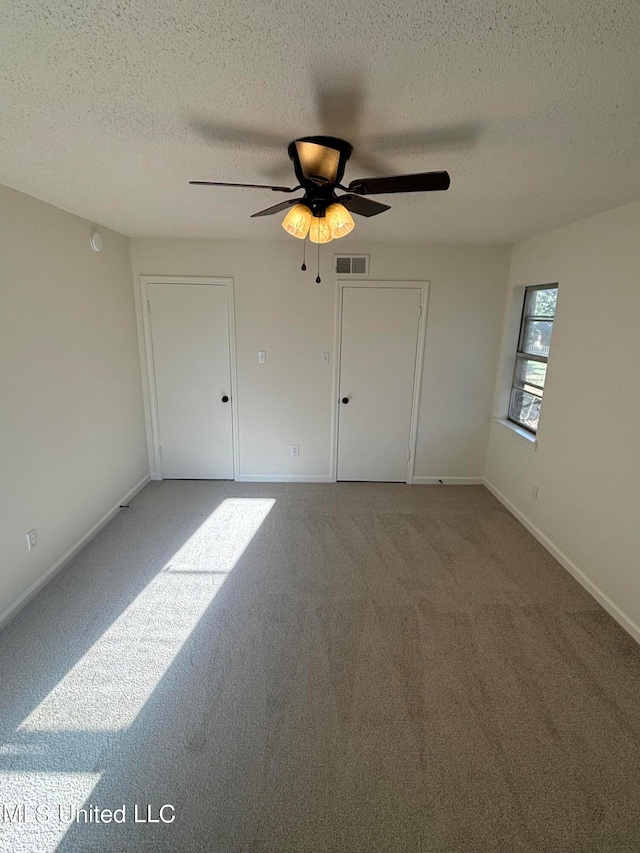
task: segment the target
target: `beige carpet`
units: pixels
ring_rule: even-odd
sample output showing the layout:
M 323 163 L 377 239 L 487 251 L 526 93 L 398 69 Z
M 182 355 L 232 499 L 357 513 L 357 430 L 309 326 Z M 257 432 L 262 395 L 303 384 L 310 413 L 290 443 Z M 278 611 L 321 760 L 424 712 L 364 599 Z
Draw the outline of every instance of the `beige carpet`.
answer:
M 0 802 L 48 806 L 48 822 L 0 823 L 0 849 L 15 851 L 207 851 L 369 853 L 373 851 L 607 851 L 640 851 L 640 649 L 483 487 L 411 487 L 393 484 L 282 485 L 168 481 L 149 485 L 0 636 L 2 719 L 0 747 Z M 63 823 L 57 805 L 126 808 L 123 824 Z M 143 814 L 166 803 L 176 808 L 173 824 L 133 823 L 134 804 Z

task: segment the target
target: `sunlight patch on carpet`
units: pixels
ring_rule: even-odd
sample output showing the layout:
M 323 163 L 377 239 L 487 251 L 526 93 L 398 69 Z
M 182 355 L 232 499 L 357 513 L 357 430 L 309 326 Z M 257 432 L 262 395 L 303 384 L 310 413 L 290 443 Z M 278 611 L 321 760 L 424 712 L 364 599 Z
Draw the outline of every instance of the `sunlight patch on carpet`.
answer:
M 273 499 L 226 499 L 168 562 L 157 575 L 20 726 L 22 730 L 45 730 L 112 731 L 129 727 L 223 584 L 275 503 Z
M 24 803 L 31 814 L 37 804 L 71 803 L 81 808 L 101 778 L 101 757 L 117 743 L 119 735 L 131 726 L 275 504 L 275 499 L 230 498 L 223 501 L 104 633 L 20 725 L 12 738 L 0 744 L 0 787 L 4 804 Z M 2 844 L 15 851 L 37 849 L 42 853 L 55 850 L 69 825 L 53 820 L 33 823 L 3 823 Z

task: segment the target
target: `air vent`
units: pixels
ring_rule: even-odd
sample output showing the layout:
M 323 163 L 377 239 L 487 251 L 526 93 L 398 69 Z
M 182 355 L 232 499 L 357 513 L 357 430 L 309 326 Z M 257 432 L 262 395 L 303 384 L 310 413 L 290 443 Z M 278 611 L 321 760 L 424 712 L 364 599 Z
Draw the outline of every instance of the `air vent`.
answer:
M 360 255 L 356 256 L 342 255 L 334 255 L 334 267 L 335 271 L 338 275 L 359 276 L 367 276 L 369 271 L 369 255 Z

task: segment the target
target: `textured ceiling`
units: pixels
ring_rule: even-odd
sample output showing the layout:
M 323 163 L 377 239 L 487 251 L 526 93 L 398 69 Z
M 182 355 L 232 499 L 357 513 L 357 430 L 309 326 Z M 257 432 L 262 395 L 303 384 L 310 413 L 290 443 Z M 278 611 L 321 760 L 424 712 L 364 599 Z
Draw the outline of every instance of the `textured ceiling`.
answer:
M 377 165 L 394 173 L 448 169 L 453 183 L 448 193 L 381 196 L 393 209 L 374 219 L 356 221 L 359 239 L 476 242 L 510 242 L 640 198 L 640 3 L 636 0 L 392 0 L 257 3 L 251 0 L 222 4 L 213 0 L 40 0 L 0 3 L 0 182 L 131 236 L 289 238 L 280 227 L 281 215 L 250 220 L 248 215 L 287 197 L 264 190 L 191 187 L 189 179 L 294 184 L 285 144 L 293 138 L 323 132 L 345 137 L 356 146 L 345 179 L 368 176 Z

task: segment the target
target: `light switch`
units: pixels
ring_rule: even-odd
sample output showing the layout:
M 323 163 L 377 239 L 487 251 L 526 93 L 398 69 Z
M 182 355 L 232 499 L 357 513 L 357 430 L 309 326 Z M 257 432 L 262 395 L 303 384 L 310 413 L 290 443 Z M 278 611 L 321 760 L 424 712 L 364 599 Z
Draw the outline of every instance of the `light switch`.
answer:
M 322 355 L 322 364 L 324 364 L 328 365 L 330 362 L 330 356 L 329 352 L 323 352 Z
M 258 359 L 259 363 L 263 364 L 266 363 L 266 351 L 259 351 L 258 355 Z

